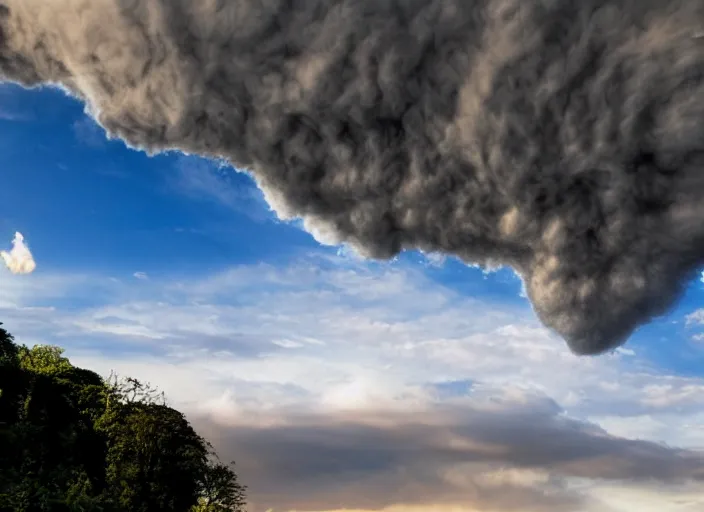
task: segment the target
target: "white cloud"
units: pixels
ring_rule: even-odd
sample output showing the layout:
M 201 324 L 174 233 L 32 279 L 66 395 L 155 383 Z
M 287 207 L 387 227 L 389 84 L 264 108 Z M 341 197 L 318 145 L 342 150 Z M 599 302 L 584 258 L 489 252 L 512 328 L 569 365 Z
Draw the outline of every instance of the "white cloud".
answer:
M 687 328 L 694 329 L 699 329 L 700 331 L 693 333 L 690 337 L 691 341 L 695 342 L 696 344 L 700 344 L 704 339 L 704 332 L 700 332 L 703 325 L 704 327 L 704 308 L 700 308 L 685 316 L 685 324 Z
M 465 381 L 496 387 L 511 385 L 546 393 L 577 417 L 637 417 L 650 414 L 672 423 L 704 409 L 704 379 L 678 377 L 649 371 L 629 348 L 596 359 L 572 356 L 561 341 L 538 324 L 527 307 L 503 305 L 463 296 L 427 278 L 422 271 L 400 263 L 385 265 L 317 255 L 282 267 L 263 264 L 235 267 L 203 279 L 151 280 L 138 287 L 99 278 L 100 286 L 82 281 L 82 288 L 106 290 L 81 308 L 61 306 L 62 288 L 71 284 L 46 276 L 47 289 L 36 286 L 20 300 L 24 309 L 33 305 L 55 306 L 51 313 L 9 307 L 0 311 L 12 332 L 35 339 L 47 336 L 98 366 L 123 364 L 114 352 L 128 351 L 123 369 L 144 367 L 151 380 L 156 380 L 178 402 L 182 383 L 198 373 L 217 377 L 218 386 L 189 391 L 203 394 L 195 401 L 228 395 L 235 404 L 244 381 L 259 395 L 270 385 L 293 389 L 293 401 L 306 400 L 306 407 L 355 407 L 386 401 L 401 407 L 414 403 L 413 389 L 436 382 Z M 269 404 L 290 403 L 290 398 L 277 391 L 276 396 L 256 398 Z M 679 439 L 666 436 L 678 432 L 660 429 L 657 440 L 677 443 Z M 110 356 L 101 356 L 101 341 L 110 345 Z M 162 373 L 160 365 L 168 358 L 170 367 Z M 145 352 L 159 357 L 144 360 Z M 91 345 L 90 356 L 82 350 Z
M 436 252 L 423 253 L 421 252 L 427 263 L 427 265 L 434 267 L 439 267 L 437 268 L 443 267 L 447 260 L 447 256 L 444 254 Z
M 421 269 L 398 262 L 391 264 L 368 263 L 344 256 L 314 255 L 283 266 L 261 264 L 236 267 L 199 279 L 154 279 L 124 282 L 100 276 L 30 275 L 25 281 L 10 275 L 0 280 L 0 318 L 21 342 L 54 342 L 67 347 L 69 356 L 78 364 L 106 374 L 112 370 L 157 384 L 176 406 L 194 414 L 207 415 L 226 425 L 260 425 L 286 421 L 293 414 L 315 413 L 332 418 L 374 410 L 387 414 L 426 410 L 432 406 L 461 400 L 488 413 L 518 407 L 526 394 L 548 397 L 551 404 L 559 404 L 570 418 L 592 422 L 623 438 L 638 438 L 694 448 L 704 447 L 704 379 L 657 372 L 629 347 L 598 358 L 580 358 L 571 354 L 560 340 L 538 324 L 528 306 L 501 304 L 460 294 L 432 280 Z M 480 485 L 530 486 L 545 475 L 508 467 L 505 473 L 486 473 Z M 606 510 L 618 511 L 624 495 L 605 487 L 598 494 Z M 434 393 L 434 386 L 447 382 L 454 393 Z
M 689 484 L 677 486 L 655 486 L 648 488 L 620 483 L 619 485 L 609 484 L 596 485 L 590 490 L 590 494 L 596 499 L 600 500 L 605 511 L 622 512 L 636 511 L 641 512 L 698 512 L 704 509 L 704 496 L 701 491 L 701 484 Z
M 36 269 L 36 264 L 32 254 L 24 240 L 23 234 L 16 232 L 12 244 L 12 249 L 9 251 L 0 251 L 0 256 L 9 270 L 15 274 L 28 274 L 32 272 Z
M 149 278 L 148 274 L 146 272 L 138 271 L 133 274 L 133 275 L 136 279 L 143 280 L 148 280 Z
M 635 439 L 677 440 L 678 444 L 690 447 L 697 450 L 704 451 L 704 412 L 694 412 L 684 415 L 676 413 L 648 414 L 633 416 L 622 416 L 614 415 L 589 417 L 588 420 L 598 424 L 614 435 Z
M 156 340 L 165 339 L 168 335 L 165 333 L 160 333 L 152 330 L 142 325 L 117 322 L 101 322 L 98 318 L 92 321 L 80 320 L 73 321 L 73 325 L 84 332 L 100 334 L 109 334 L 119 337 L 146 338 L 152 340 Z
M 704 308 L 696 310 L 685 317 L 686 323 L 687 326 L 694 325 L 699 325 L 704 324 Z

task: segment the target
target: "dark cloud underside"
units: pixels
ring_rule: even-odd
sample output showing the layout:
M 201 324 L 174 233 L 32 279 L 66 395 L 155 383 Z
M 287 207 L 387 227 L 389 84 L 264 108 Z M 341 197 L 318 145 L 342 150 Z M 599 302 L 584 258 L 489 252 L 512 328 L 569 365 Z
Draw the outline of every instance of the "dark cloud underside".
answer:
M 596 426 L 564 418 L 555 404 L 547 399 L 530 399 L 523 402 L 492 409 L 466 402 L 434 408 L 422 415 L 374 412 L 305 417 L 292 415 L 285 424 L 270 427 L 222 426 L 203 418 L 193 420 L 225 457 L 234 457 L 242 474 L 247 476 L 253 502 L 260 508 L 274 507 L 278 510 L 329 510 L 343 508 L 376 510 L 395 505 L 462 505 L 490 510 L 520 512 L 594 509 L 592 498 L 568 486 L 568 478 L 652 486 L 704 480 L 704 458 L 700 455 L 643 441 L 633 441 L 608 435 Z M 527 472 L 545 476 L 534 480 L 493 480 L 485 475 L 503 470 Z

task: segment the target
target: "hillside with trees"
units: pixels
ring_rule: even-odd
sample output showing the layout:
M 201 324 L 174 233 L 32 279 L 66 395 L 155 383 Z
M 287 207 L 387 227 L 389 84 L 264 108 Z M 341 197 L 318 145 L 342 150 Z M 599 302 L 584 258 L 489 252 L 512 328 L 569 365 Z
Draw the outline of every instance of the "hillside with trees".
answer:
M 163 395 L 150 386 L 132 378 L 121 379 L 113 375 L 106 379 L 91 371 L 73 366 L 60 347 L 40 345 L 30 348 L 17 344 L 9 333 L 0 326 L 0 512 L 227 512 L 244 512 L 246 487 L 240 484 L 231 464 L 220 463 L 209 443 L 196 433 L 182 413 L 168 406 Z

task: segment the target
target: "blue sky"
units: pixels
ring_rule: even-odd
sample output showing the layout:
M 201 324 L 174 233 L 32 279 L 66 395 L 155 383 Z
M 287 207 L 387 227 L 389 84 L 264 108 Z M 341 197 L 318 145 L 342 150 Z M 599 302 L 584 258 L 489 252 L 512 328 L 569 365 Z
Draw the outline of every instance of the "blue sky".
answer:
M 247 175 L 221 164 L 177 153 L 150 157 L 109 140 L 75 100 L 54 89 L 28 91 L 7 84 L 0 87 L 0 150 L 3 154 L 0 193 L 0 238 L 8 245 L 15 231 L 24 233 L 39 267 L 26 277 L 0 272 L 0 320 L 22 343 L 54 343 L 65 347 L 73 361 L 107 374 L 111 369 L 155 383 L 240 465 L 243 480 L 252 488 L 254 510 L 331 510 L 343 507 L 362 510 L 427 510 L 460 504 L 468 511 L 513 510 L 504 497 L 518 495 L 524 510 L 626 510 L 643 501 L 642 510 L 701 510 L 704 499 L 684 469 L 678 481 L 655 475 L 645 484 L 634 468 L 656 461 L 679 475 L 680 456 L 659 446 L 704 450 L 704 312 L 704 283 L 694 280 L 673 313 L 642 328 L 623 348 L 594 359 L 570 355 L 563 341 L 541 327 L 521 293 L 521 282 L 508 268 L 490 273 L 430 254 L 406 253 L 393 262 L 364 262 L 342 247 L 322 247 L 295 223 L 279 222 Z M 606 432 L 614 442 L 603 449 L 612 470 L 600 472 L 591 456 L 577 456 L 569 463 L 513 450 L 526 444 L 546 442 L 543 454 L 558 449 L 550 444 L 551 435 L 573 436 L 578 446 L 593 446 Z M 449 463 L 437 449 L 437 420 L 468 443 L 498 446 L 506 456 L 474 457 Z M 365 448 L 390 444 L 381 440 L 388 423 L 410 444 L 392 445 L 387 459 L 361 462 Z M 314 467 L 315 453 L 324 458 L 333 447 L 340 461 L 330 475 L 337 484 L 322 485 Z M 299 458 L 302 445 L 313 462 L 298 480 L 275 469 Z M 418 457 L 436 462 L 403 477 L 389 460 L 404 460 L 405 468 L 421 468 L 408 452 L 408 445 L 418 448 Z M 510 436 L 492 438 L 486 425 L 516 425 Z M 366 476 L 399 489 L 395 502 Z M 355 427 L 339 430 L 342 419 Z M 358 503 L 360 489 L 370 498 Z M 645 443 L 629 452 L 635 439 Z M 425 493 L 408 490 L 421 485 Z

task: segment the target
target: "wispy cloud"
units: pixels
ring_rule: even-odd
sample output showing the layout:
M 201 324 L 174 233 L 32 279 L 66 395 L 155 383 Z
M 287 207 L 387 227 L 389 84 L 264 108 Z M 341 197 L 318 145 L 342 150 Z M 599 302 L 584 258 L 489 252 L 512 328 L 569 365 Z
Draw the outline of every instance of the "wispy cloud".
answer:
M 72 126 L 73 132 L 76 139 L 82 145 L 95 149 L 101 149 L 105 147 L 108 141 L 105 131 L 90 117 L 88 115 L 84 115 L 74 122 Z
M 23 112 L 17 108 L 18 103 L 16 95 L 20 90 L 19 86 L 14 84 L 2 83 L 0 86 L 0 120 L 7 121 L 27 121 L 32 119 L 32 116 L 27 112 Z
M 220 165 L 216 162 L 195 156 L 183 156 L 178 159 L 173 173 L 168 176 L 169 181 L 173 189 L 183 195 L 196 199 L 213 202 L 229 209 L 245 215 L 256 221 L 276 220 L 276 216 L 264 199 L 260 190 L 245 176 L 240 174 L 228 165 Z
M 23 116 L 17 113 L 12 112 L 0 106 L 0 120 L 11 121 L 25 120 Z
M 697 343 L 704 341 L 704 308 L 700 308 L 686 315 L 684 319 L 685 325 L 692 333 L 690 336 L 691 340 Z

